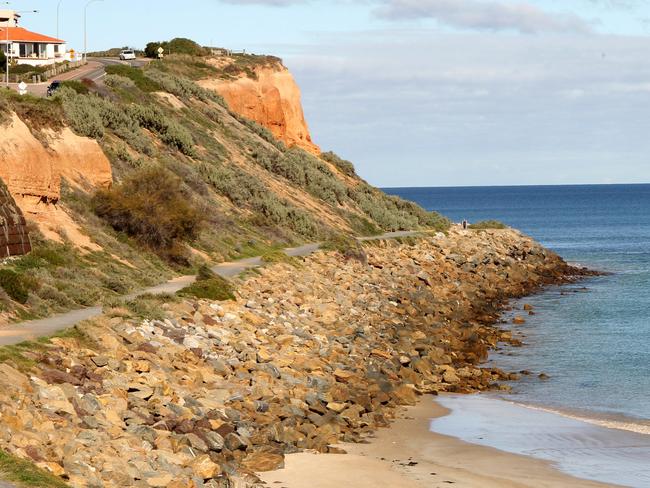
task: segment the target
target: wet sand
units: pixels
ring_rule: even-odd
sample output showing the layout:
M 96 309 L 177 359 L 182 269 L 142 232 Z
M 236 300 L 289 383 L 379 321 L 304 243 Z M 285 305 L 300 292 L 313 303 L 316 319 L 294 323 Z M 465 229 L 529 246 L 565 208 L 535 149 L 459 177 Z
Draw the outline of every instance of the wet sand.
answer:
M 406 409 L 397 421 L 388 429 L 380 429 L 368 444 L 352 445 L 348 444 L 340 445 L 349 453 L 343 455 L 302 453 L 287 456 L 285 469 L 262 474 L 262 479 L 272 487 L 287 488 L 340 488 L 344 487 L 367 488 L 385 487 L 398 488 L 440 488 L 450 486 L 480 488 L 564 488 L 568 487 L 585 488 L 617 486 L 578 479 L 563 473 L 553 467 L 549 462 L 525 456 L 504 452 L 493 448 L 467 443 L 452 437 L 430 432 L 430 422 L 432 418 L 444 416 L 450 412 L 434 401 L 434 397 L 426 397 L 415 407 Z

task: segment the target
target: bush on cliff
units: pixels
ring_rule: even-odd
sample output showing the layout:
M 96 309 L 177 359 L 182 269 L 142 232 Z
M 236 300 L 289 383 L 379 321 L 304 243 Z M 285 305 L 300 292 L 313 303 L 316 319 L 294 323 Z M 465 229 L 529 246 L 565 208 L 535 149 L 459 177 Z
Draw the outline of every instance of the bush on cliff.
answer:
M 331 236 L 321 244 L 320 249 L 326 251 L 334 251 L 339 253 L 347 259 L 357 260 L 363 263 L 367 263 L 367 255 L 363 248 L 358 240 L 349 236 L 342 234 L 336 234 Z
M 165 114 L 162 110 L 155 107 L 132 104 L 123 106 L 94 95 L 79 95 L 71 90 L 61 88 L 59 96 L 62 101 L 66 116 L 74 130 L 80 135 L 100 139 L 104 137 L 106 129 L 109 129 L 139 152 L 150 155 L 153 151 L 150 144 L 141 128 L 145 129 L 157 135 L 163 143 L 189 156 L 195 155 L 194 142 L 191 133 L 183 126 Z
M 284 178 L 295 185 L 305 190 L 315 197 L 335 206 L 343 203 L 346 198 L 346 187 L 330 170 L 322 161 L 299 148 L 292 148 L 284 152 L 264 153 L 257 152 L 253 154 L 254 160 L 266 170 Z
M 469 228 L 475 230 L 496 229 L 500 230 L 508 228 L 504 223 L 496 220 L 485 220 L 470 225 Z
M 68 80 L 61 82 L 60 86 L 69 88 L 73 90 L 79 94 L 89 94 L 89 89 L 83 82 L 76 80 Z
M 145 75 L 158 84 L 166 91 L 183 99 L 187 100 L 193 97 L 205 102 L 211 101 L 223 106 L 225 103 L 222 97 L 213 91 L 205 89 L 194 83 L 186 78 L 169 73 L 155 68 L 159 68 L 164 65 L 155 64 L 152 68 L 146 70 Z
M 203 163 L 200 167 L 201 173 L 208 183 L 219 193 L 225 196 L 236 206 L 253 210 L 254 214 L 250 221 L 261 226 L 273 226 L 290 229 L 299 235 L 310 239 L 317 238 L 320 234 L 320 227 L 308 213 L 279 198 L 254 176 L 240 169 L 236 170 L 224 165 Z
M 45 129 L 60 130 L 63 126 L 63 113 L 61 104 L 56 100 L 46 99 L 29 95 L 20 96 L 16 91 L 0 89 L 0 111 L 5 113 L 15 112 L 21 120 L 29 126 L 31 130 L 38 131 Z
M 93 207 L 96 214 L 110 224 L 114 229 L 130 236 L 169 260 L 185 264 L 187 259 L 183 244 L 196 238 L 205 221 L 204 213 L 198 203 L 194 201 L 180 179 L 165 169 L 153 167 L 137 171 L 112 189 L 99 191 L 93 199 Z
M 143 70 L 125 65 L 110 65 L 105 68 L 107 75 L 115 75 L 124 77 L 130 79 L 138 88 L 144 92 L 152 92 L 161 91 L 161 86 L 150 78 L 144 75 Z
M 334 153 L 330 151 L 321 154 L 321 158 L 326 161 L 333 165 L 340 171 L 345 175 L 352 177 L 356 177 L 356 171 L 354 166 L 352 162 L 344 160 Z
M 25 304 L 29 297 L 29 286 L 25 279 L 21 274 L 9 269 L 0 269 L 0 286 L 7 294 L 11 299 L 21 304 Z
M 184 288 L 178 292 L 178 296 L 202 299 L 222 301 L 235 299 L 233 287 L 228 280 L 219 276 L 206 266 L 202 266 L 199 270 L 196 281 L 192 284 Z
M 204 48 L 194 41 L 186 38 L 175 38 L 170 41 L 149 42 L 145 48 L 145 54 L 147 57 L 157 59 L 159 54 L 158 51 L 161 46 L 164 50 L 164 55 L 177 54 L 184 54 L 194 56 L 205 56 L 210 54 L 210 50 L 205 48 Z

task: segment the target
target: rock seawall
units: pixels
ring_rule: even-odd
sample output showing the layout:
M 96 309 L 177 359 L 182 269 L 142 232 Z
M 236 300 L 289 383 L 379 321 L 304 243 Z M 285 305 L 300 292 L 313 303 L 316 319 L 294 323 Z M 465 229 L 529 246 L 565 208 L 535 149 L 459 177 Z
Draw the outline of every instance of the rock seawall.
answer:
M 413 405 L 421 393 L 470 392 L 498 387 L 498 381 L 513 378 L 509 373 L 480 365 L 499 341 L 512 341 L 509 333 L 493 326 L 506 299 L 527 294 L 546 284 L 563 282 L 580 273 L 549 251 L 515 231 L 453 232 L 402 244 L 388 241 L 366 247 L 367 260 L 347 260 L 337 253 L 318 253 L 296 264 L 275 264 L 240 285 L 236 302 L 185 301 L 164 305 L 165 320 L 137 320 L 118 310 L 82 327 L 92 342 L 58 338 L 46 352 L 35 354 L 36 368 L 27 375 L 8 364 L 0 364 L 0 447 L 65 477 L 73 487 L 236 487 L 259 486 L 254 473 L 282 467 L 284 454 L 306 449 L 335 453 L 337 441 L 359 441 L 374 430 L 390 424 L 400 405 Z

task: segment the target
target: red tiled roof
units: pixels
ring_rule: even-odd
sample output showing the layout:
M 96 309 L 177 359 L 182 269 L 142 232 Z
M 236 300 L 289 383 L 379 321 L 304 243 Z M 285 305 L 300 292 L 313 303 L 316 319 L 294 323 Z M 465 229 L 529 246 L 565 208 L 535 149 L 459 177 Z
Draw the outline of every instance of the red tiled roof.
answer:
M 15 42 L 37 42 L 57 44 L 64 44 L 65 41 L 29 31 L 21 27 L 2 27 L 0 30 L 0 42 L 6 40 L 7 36 L 6 28 L 9 32 L 9 40 Z

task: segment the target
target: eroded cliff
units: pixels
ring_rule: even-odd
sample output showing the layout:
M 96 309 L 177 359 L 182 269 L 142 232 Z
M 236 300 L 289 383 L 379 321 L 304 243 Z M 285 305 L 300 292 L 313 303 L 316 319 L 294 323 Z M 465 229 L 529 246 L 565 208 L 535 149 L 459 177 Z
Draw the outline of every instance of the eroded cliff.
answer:
M 36 222 L 47 237 L 59 240 L 63 231 L 73 241 L 83 240 L 82 245 L 89 246 L 89 242 L 82 238 L 74 222 L 57 205 L 61 195 L 61 183 L 64 178 L 70 185 L 85 189 L 108 188 L 112 181 L 112 172 L 110 163 L 97 141 L 76 135 L 67 127 L 59 131 L 49 130 L 40 132 L 40 139 L 35 137 L 31 130 L 17 115 L 13 114 L 9 123 L 4 126 L 0 132 L 0 179 L 4 180 L 10 193 L 27 218 Z
M 31 249 L 31 245 L 28 234 L 26 222 L 22 214 L 2 180 L 0 178 L 0 258 L 4 258 L 14 256 L 27 254 Z
M 226 101 L 231 110 L 262 125 L 271 131 L 275 137 L 291 147 L 296 146 L 316 155 L 320 154 L 320 148 L 313 142 L 303 111 L 300 89 L 288 69 L 279 62 L 260 65 L 244 71 L 232 79 L 211 78 L 199 81 L 200 86 L 217 91 Z M 211 61 L 222 68 L 233 62 L 227 58 L 218 58 Z

